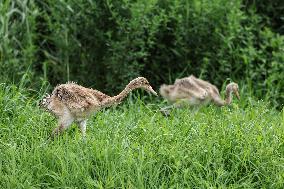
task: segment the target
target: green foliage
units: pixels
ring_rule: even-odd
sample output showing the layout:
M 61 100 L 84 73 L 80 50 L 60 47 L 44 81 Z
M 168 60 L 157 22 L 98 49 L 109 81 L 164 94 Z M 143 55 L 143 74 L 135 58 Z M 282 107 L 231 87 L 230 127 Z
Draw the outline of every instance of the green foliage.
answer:
M 37 47 L 33 44 L 38 35 L 35 30 L 36 30 L 36 18 L 39 14 L 38 10 L 33 1 L 9 0 L 5 0 L 0 2 L 0 72 L 2 79 L 8 79 L 17 82 L 22 78 L 28 82 L 32 79 L 33 72 L 32 67 L 36 59 L 37 55 Z
M 25 91 L 21 91 L 15 87 L 0 85 L 0 188 L 7 188 L 148 188 L 283 188 L 284 122 L 284 114 L 267 108 L 266 104 L 251 100 L 249 104 L 243 104 L 220 108 L 213 106 L 201 109 L 198 113 L 193 113 L 186 109 L 174 110 L 171 117 L 164 117 L 154 110 L 158 107 L 151 105 L 145 105 L 139 98 L 134 102 L 130 100 L 117 108 L 106 110 L 97 114 L 95 118 L 89 120 L 86 141 L 82 140 L 79 129 L 74 125 L 64 134 L 53 141 L 47 141 L 48 136 L 57 123 L 50 115 L 38 109 L 33 99 L 26 98 Z
M 284 38 L 282 34 L 282 25 L 277 25 L 282 18 L 281 13 L 283 7 L 279 1 L 267 1 L 187 0 L 142 0 L 138 1 L 124 0 L 61 0 L 34 1 L 6 0 L 0 3 L 1 20 L 0 43 L 1 78 L 9 81 L 33 84 L 35 89 L 41 85 L 42 80 L 48 81 L 53 85 L 71 80 L 114 94 L 128 83 L 134 77 L 142 75 L 148 78 L 151 84 L 157 88 L 160 84 L 169 82 L 177 77 L 194 74 L 210 81 L 220 88 L 229 78 L 248 87 L 250 93 L 258 97 L 272 100 L 273 105 L 280 107 L 284 102 L 284 86 L 281 76 L 284 72 Z
M 267 0 L 244 0 L 244 3 L 247 8 L 247 9 L 251 9 L 251 8 L 255 10 L 257 14 L 261 15 L 263 24 L 268 25 L 273 28 L 273 30 L 279 33 L 284 34 L 284 19 L 283 15 L 284 9 L 284 2 L 281 0 L 265 1 Z

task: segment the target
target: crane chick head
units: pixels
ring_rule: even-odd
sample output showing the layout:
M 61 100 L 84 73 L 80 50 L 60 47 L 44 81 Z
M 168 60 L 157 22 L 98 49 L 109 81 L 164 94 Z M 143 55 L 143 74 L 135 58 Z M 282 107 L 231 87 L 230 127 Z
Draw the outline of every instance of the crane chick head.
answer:
M 42 108 L 47 109 L 48 105 L 50 104 L 50 100 L 51 96 L 50 94 L 46 94 L 39 102 L 39 106 Z
M 153 89 L 146 78 L 142 77 L 137 77 L 137 78 L 131 81 L 128 86 L 130 89 L 141 88 L 142 88 L 151 93 L 155 95 L 156 97 L 157 95 L 157 94 Z
M 229 92 L 233 92 L 240 101 L 239 88 L 239 87 L 237 83 L 231 82 L 233 83 L 228 84 L 226 88 L 226 91 Z

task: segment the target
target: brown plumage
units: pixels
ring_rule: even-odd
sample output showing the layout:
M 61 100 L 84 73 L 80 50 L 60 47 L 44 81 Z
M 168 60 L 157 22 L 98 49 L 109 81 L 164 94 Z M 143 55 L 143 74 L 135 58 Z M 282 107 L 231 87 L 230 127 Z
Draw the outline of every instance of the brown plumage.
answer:
M 224 101 L 221 97 L 219 91 L 216 86 L 206 81 L 199 79 L 192 75 L 181 79 L 177 79 L 173 85 L 165 85 L 165 84 L 160 87 L 160 94 L 171 103 L 174 105 L 169 108 L 178 107 L 186 105 L 194 106 L 201 105 L 205 105 L 211 102 L 219 106 L 229 105 L 232 100 L 232 94 L 234 93 L 239 100 L 238 84 L 232 82 L 226 86 L 226 98 Z
M 143 77 L 138 77 L 130 82 L 121 93 L 116 96 L 111 97 L 99 91 L 81 86 L 75 83 L 71 82 L 65 84 L 57 85 L 50 96 L 49 94 L 40 101 L 40 106 L 44 108 L 51 113 L 55 115 L 58 119 L 58 127 L 53 131 L 52 136 L 56 135 L 63 131 L 71 125 L 73 121 L 79 122 L 78 123 L 83 136 L 85 136 L 86 128 L 86 122 L 88 117 L 93 113 L 97 112 L 103 108 L 111 106 L 115 104 L 119 104 L 133 89 L 142 88 L 156 95 L 157 94 L 152 88 L 147 80 Z

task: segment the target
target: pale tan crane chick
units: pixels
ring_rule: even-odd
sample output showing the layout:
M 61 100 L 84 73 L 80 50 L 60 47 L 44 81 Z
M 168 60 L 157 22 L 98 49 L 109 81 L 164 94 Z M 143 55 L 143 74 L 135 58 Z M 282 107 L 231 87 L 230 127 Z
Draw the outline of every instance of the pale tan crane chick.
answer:
M 75 121 L 78 123 L 83 137 L 85 137 L 86 131 L 86 126 L 87 118 L 92 114 L 102 109 L 103 108 L 111 106 L 115 104 L 119 104 L 132 90 L 139 88 L 145 89 L 147 91 L 157 95 L 157 94 L 152 88 L 146 78 L 142 77 L 138 77 L 130 82 L 121 93 L 116 96 L 111 97 L 97 90 L 86 88 L 75 83 L 71 82 L 64 84 L 59 85 L 55 87 L 51 95 L 48 95 L 41 100 L 39 105 L 44 108 L 51 113 L 55 115 L 58 119 L 58 127 L 53 130 L 52 137 L 64 131 L 67 128 Z
M 219 91 L 216 86 L 206 81 L 199 79 L 192 75 L 181 79 L 177 79 L 173 85 L 165 85 L 165 84 L 160 87 L 160 95 L 174 105 L 162 109 L 162 112 L 170 108 L 175 107 L 179 107 L 187 105 L 192 106 L 206 105 L 211 102 L 219 106 L 229 105 L 232 100 L 232 96 L 234 93 L 239 100 L 240 98 L 239 93 L 239 89 L 238 84 L 233 82 L 229 83 L 226 87 L 226 97 L 224 101 L 221 97 Z M 167 112 L 164 113 L 168 114 Z

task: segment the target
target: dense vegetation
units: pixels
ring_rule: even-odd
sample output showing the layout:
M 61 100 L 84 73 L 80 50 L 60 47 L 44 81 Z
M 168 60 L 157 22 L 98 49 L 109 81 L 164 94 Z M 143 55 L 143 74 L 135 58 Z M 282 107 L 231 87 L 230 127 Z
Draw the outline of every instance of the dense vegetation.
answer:
M 283 107 L 284 99 L 284 9 L 283 0 L 149 0 L 0 0 L 0 188 L 284 188 L 284 111 Z M 46 140 L 56 124 L 56 120 L 47 113 L 38 109 L 37 104 L 40 97 L 54 85 L 71 80 L 113 94 L 122 88 L 132 79 L 137 76 L 145 76 L 156 89 L 163 83 L 172 82 L 175 78 L 189 75 L 189 73 L 210 81 L 221 89 L 230 80 L 239 82 L 241 91 L 241 101 L 230 106 L 221 108 L 213 106 L 205 107 L 196 112 L 190 109 L 177 109 L 168 117 L 163 117 L 158 110 L 164 105 L 160 97 L 150 98 L 140 93 L 133 93 L 121 106 L 104 110 L 88 121 L 87 137 L 84 141 L 75 125 L 61 136 L 53 140 Z
M 260 0 L 238 0 L 234 1 L 220 0 L 104 0 L 47 0 L 43 1 L 31 0 L 5 0 L 0 2 L 0 69 L 1 80 L 16 83 L 21 82 L 36 89 L 45 81 L 49 81 L 52 85 L 71 80 L 112 93 L 116 92 L 135 76 L 142 75 L 148 78 L 157 88 L 160 84 L 188 74 L 193 74 L 209 80 L 219 87 L 229 78 L 247 86 L 250 93 L 262 98 L 269 99 L 276 107 L 284 103 L 284 83 L 283 76 L 284 70 L 283 1 L 279 0 L 268 1 Z
M 189 109 L 175 110 L 171 117 L 163 117 L 157 110 L 158 106 L 153 104 L 145 104 L 140 100 L 135 100 L 131 98 L 121 106 L 98 113 L 95 118 L 89 120 L 86 140 L 82 140 L 79 130 L 74 124 L 64 135 L 53 141 L 47 141 L 48 136 L 56 124 L 55 120 L 48 114 L 35 107 L 35 103 L 25 96 L 24 91 L 19 90 L 15 87 L 0 85 L 0 188 L 276 188 L 283 188 L 284 174 L 284 142 L 284 112 L 273 111 L 267 108 L 265 103 L 251 100 L 249 106 L 242 102 L 231 107 L 218 108 L 213 106 L 204 108 L 194 114 Z

